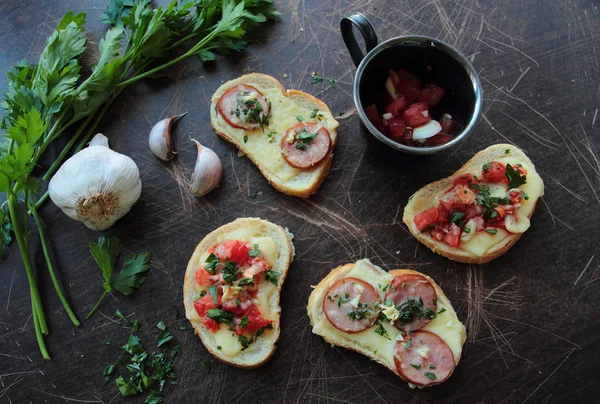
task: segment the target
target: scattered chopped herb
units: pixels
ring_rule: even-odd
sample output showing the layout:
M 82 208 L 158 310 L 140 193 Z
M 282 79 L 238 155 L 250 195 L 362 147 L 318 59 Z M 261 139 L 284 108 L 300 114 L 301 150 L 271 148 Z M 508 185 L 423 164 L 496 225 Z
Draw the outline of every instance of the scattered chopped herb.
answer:
M 404 348 L 405 350 L 409 350 L 411 348 L 412 344 L 412 338 L 408 338 L 410 339 L 404 344 Z
M 435 369 L 435 365 L 434 364 L 430 364 L 429 367 L 429 369 Z
M 391 340 L 387 331 L 384 327 L 382 323 L 379 321 L 377 321 L 377 326 L 374 331 L 374 332 L 383 337 L 389 339 L 387 340 Z
M 447 309 L 443 308 L 439 311 L 438 310 L 438 314 L 442 314 L 443 313 L 447 311 L 445 310 Z
M 236 307 L 241 307 L 241 300 L 238 298 L 236 298 Z
M 313 72 L 311 76 L 312 78 L 312 83 L 310 84 L 316 84 L 322 82 L 324 80 L 322 76 L 321 78 L 317 73 Z
M 217 346 L 217 349 L 220 350 L 223 348 L 221 346 Z
M 385 292 L 386 292 L 389 286 L 389 284 L 387 284 L 383 287 L 382 291 Z
M 177 355 L 177 354 L 181 352 L 181 347 L 180 345 L 176 345 L 171 351 L 170 353 L 170 357 L 172 358 Z
M 515 169 L 509 164 L 506 164 L 506 170 L 505 175 L 509 182 L 509 188 L 518 188 L 519 186 L 527 183 L 526 179 L 526 175 L 521 175 L 520 171 Z
M 436 378 L 435 374 L 431 372 L 424 372 L 424 375 L 431 380 L 435 380 Z
M 105 237 L 99 237 L 98 243 L 90 242 L 89 245 L 91 254 L 101 270 L 104 281 L 104 292 L 96 304 L 87 316 L 88 319 L 93 315 L 106 295 L 114 289 L 126 295 L 130 295 L 143 284 L 146 275 L 144 274 L 149 268 L 148 263 L 150 259 L 148 251 L 138 255 L 130 255 L 126 257 L 123 263 L 121 271 L 113 277 L 113 270 L 117 257 L 120 255 L 122 247 L 118 236 L 113 236 L 109 238 Z
M 204 297 L 207 293 L 207 291 L 206 290 L 202 290 L 201 292 L 200 290 L 199 296 L 200 298 Z
M 215 254 L 211 253 L 207 258 L 205 262 L 205 263 L 209 264 L 204 267 L 204 268 L 207 272 L 214 275 L 219 264 L 220 264 L 220 260 L 219 259 Z
M 268 270 L 266 271 L 265 272 L 265 279 L 273 284 L 273 285 L 278 286 L 279 278 L 281 275 L 281 273 L 277 271 L 272 270 Z
M 450 223 L 456 223 L 458 224 L 461 219 L 465 216 L 465 213 L 459 212 L 453 212 L 452 215 Z
M 510 153 L 510 149 L 506 149 L 505 152 L 505 154 L 509 154 Z
M 217 285 L 213 285 L 208 287 L 208 290 L 212 297 L 213 301 L 213 302 L 216 306 L 217 303 L 218 295 Z
M 318 132 L 316 133 L 308 133 L 306 129 L 307 128 L 303 128 L 301 132 L 296 136 L 296 140 L 301 141 L 306 144 L 311 144 L 314 139 L 318 136 Z
M 417 370 L 420 370 L 421 369 L 421 365 L 419 364 L 410 364 L 410 366 Z
M 477 203 L 484 208 L 484 213 L 483 215 L 485 220 L 494 219 L 498 214 L 495 208 L 499 205 L 508 204 L 510 203 L 507 198 L 493 197 L 491 196 L 491 192 L 489 187 L 484 185 L 476 184 L 471 184 L 471 188 L 477 192 Z
M 249 321 L 249 320 L 247 316 L 248 315 L 244 315 L 241 319 L 239 324 L 240 328 L 242 328 L 246 327 Z
M 179 326 L 179 331 L 186 331 L 187 329 L 187 327 L 185 326 Z
M 487 173 L 491 164 L 492 163 L 487 163 L 482 166 L 482 170 Z
M 164 322 L 160 321 L 157 325 L 157 328 L 164 331 L 166 328 L 166 324 L 165 326 Z
M 238 337 L 238 341 L 242 347 L 242 350 L 244 350 L 248 348 L 250 346 L 251 342 L 246 336 L 242 335 L 241 335 L 239 336 Z
M 426 232 L 434 228 L 435 226 L 435 224 L 431 224 L 427 226 L 420 232 L 421 234 Z
M 310 116 L 312 119 L 316 118 L 319 114 L 319 110 L 317 109 L 313 109 Z
M 236 266 L 235 262 L 226 261 L 224 265 L 223 272 L 223 281 L 231 283 L 237 280 L 237 276 L 243 272 L 240 268 L 236 267 Z
M 110 340 L 106 340 L 105 343 L 105 345 L 110 345 L 111 343 L 111 341 Z
M 406 324 L 410 323 L 416 319 L 426 318 L 427 319 L 432 319 L 436 317 L 436 312 L 428 308 L 425 308 L 421 297 L 416 301 L 413 297 L 409 297 L 399 305 L 395 306 L 399 313 L 399 317 L 396 321 L 400 324 Z
M 497 230 L 495 229 L 486 229 L 485 231 L 490 234 L 493 235 L 497 234 Z
M 208 375 L 210 373 L 211 369 L 211 363 L 206 361 L 200 362 L 205 374 Z
M 208 318 L 215 320 L 219 323 L 223 323 L 231 327 L 234 327 L 233 317 L 233 313 L 217 308 L 213 308 L 208 310 L 207 314 Z
M 248 136 L 246 133 L 243 138 L 243 142 L 246 144 L 248 140 Z
M 164 323 L 162 321 L 157 324 L 157 328 L 163 331 L 163 332 L 158 335 L 157 338 L 158 339 L 157 346 L 160 347 L 164 345 L 173 339 L 173 336 Z
M 336 82 L 337 81 L 333 78 L 329 78 L 329 82 L 332 87 L 335 88 L 337 87 Z
M 295 144 L 296 149 L 304 151 L 307 150 L 307 146 L 303 143 L 296 143 L 296 146 Z
M 253 277 L 250 277 L 246 278 L 242 278 L 237 281 L 236 285 L 240 287 L 247 286 L 253 286 L 254 284 L 254 279 Z
M 259 249 L 258 248 L 258 244 L 254 244 L 252 249 L 250 251 L 249 249 L 248 255 L 251 257 L 257 257 L 260 253 Z
M 373 310 L 369 309 L 368 305 L 364 303 L 358 303 L 358 307 L 354 310 L 347 313 L 348 316 L 354 321 L 358 321 L 371 317 L 370 315 L 372 311 Z
M 303 122 L 304 120 L 304 118 L 302 116 L 298 115 L 296 115 L 296 119 L 300 122 Z
M 401 288 L 405 288 L 406 282 L 402 282 L 401 287 Z
M 127 322 L 129 322 L 128 320 L 122 313 L 118 308 L 115 313 L 115 316 Z
M 529 200 L 529 197 L 527 193 L 523 191 L 522 194 L 523 199 L 525 200 Z

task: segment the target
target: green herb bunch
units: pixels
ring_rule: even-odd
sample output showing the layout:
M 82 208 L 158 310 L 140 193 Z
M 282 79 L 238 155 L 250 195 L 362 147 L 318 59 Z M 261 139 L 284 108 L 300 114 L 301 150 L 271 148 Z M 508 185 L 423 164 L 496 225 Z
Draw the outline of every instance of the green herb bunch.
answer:
M 79 322 L 63 294 L 56 277 L 38 209 L 49 195 L 40 193 L 43 183 L 49 180 L 69 154 L 81 150 L 88 141 L 113 101 L 127 86 L 192 56 L 196 56 L 203 62 L 215 59 L 215 52 L 226 54 L 244 49 L 247 44 L 247 34 L 262 23 L 279 15 L 271 0 L 204 0 L 174 1 L 163 7 L 154 8 L 149 0 L 111 0 L 102 20 L 112 26 L 98 44 L 99 58 L 87 77 L 82 76 L 82 55 L 86 52 L 85 15 L 68 12 L 48 39 L 37 64 L 33 65 L 25 61 L 18 62 L 8 73 L 8 89 L 4 94 L 4 115 L 0 122 L 0 128 L 5 130 L 0 147 L 0 191 L 7 196 L 0 215 L 1 242 L 3 247 L 11 241 L 10 228 L 18 245 L 30 286 L 34 327 L 42 356 L 46 359 L 50 358 L 43 336 L 49 332 L 32 264 L 28 230 L 30 217 L 35 222 L 51 279 L 61 302 L 74 325 L 78 326 Z M 49 146 L 61 137 L 69 139 L 49 167 L 38 168 L 38 162 Z

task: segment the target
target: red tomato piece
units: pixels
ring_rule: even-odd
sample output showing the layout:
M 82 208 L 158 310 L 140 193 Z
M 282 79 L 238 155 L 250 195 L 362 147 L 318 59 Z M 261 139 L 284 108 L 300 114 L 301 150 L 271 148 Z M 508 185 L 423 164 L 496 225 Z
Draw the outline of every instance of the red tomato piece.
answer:
M 482 176 L 487 180 L 494 183 L 498 183 L 503 182 L 508 183 L 508 179 L 506 177 L 506 167 L 502 162 L 493 161 L 492 162 L 484 165 L 482 169 Z
M 432 146 L 441 145 L 447 143 L 451 140 L 452 140 L 452 136 L 442 133 L 440 133 L 426 140 L 423 144 L 425 146 Z
M 453 186 L 460 185 L 465 185 L 478 184 L 479 182 L 475 176 L 472 174 L 469 173 L 461 175 L 454 180 L 453 185 Z
M 246 262 L 249 258 L 248 253 L 250 249 L 249 245 L 238 240 L 228 240 L 223 243 L 216 246 L 213 252 L 217 257 L 223 261 L 227 260 L 231 262 L 235 262 L 237 265 L 241 265 Z
M 449 135 L 451 135 L 454 131 L 456 125 L 456 121 L 448 114 L 443 114 L 442 117 L 439 122 L 442 128 L 441 133 Z
M 483 208 L 479 205 L 476 203 L 474 203 L 468 206 L 467 207 L 465 213 L 465 220 L 467 220 L 481 216 L 483 213 Z
M 418 98 L 420 94 L 420 90 L 417 89 L 413 87 L 402 85 L 398 85 L 400 86 L 396 86 L 396 91 L 397 89 L 398 94 L 404 96 L 407 102 L 410 104 L 414 103 Z
M 217 332 L 220 328 L 220 324 L 214 320 L 207 317 L 207 313 L 209 309 L 215 308 L 220 305 L 221 292 L 220 292 L 217 300 L 217 304 L 215 304 L 212 295 L 209 293 L 194 302 L 194 307 L 197 313 L 202 319 L 203 325 L 207 328 L 212 332 Z
M 211 275 L 202 267 L 201 267 L 196 271 L 195 278 L 197 284 L 201 286 L 205 286 L 212 285 L 214 282 L 210 279 Z
M 414 221 L 416 226 L 419 231 L 422 231 L 429 226 L 435 224 L 439 217 L 438 208 L 434 207 L 427 209 L 420 213 L 415 216 Z
M 245 332 L 253 333 L 272 324 L 272 320 L 264 319 L 261 315 L 260 311 L 257 306 L 253 305 L 246 311 L 245 315 L 248 320 L 247 324 L 243 327 L 240 326 L 241 318 L 235 320 L 235 333 L 239 335 Z
M 393 118 L 389 120 L 388 121 L 388 127 L 392 136 L 395 137 L 403 137 L 405 132 L 406 125 L 403 119 L 401 118 Z
M 404 110 L 407 106 L 408 108 L 409 103 L 404 95 L 401 95 L 397 98 L 390 104 L 386 107 L 386 112 L 392 113 L 395 117 L 400 117 L 401 115 L 402 110 Z
M 418 98 L 418 102 L 426 102 L 429 108 L 435 107 L 442 99 L 445 93 L 445 88 L 441 87 L 434 84 L 427 84 L 421 91 Z
M 427 104 L 422 102 L 410 105 L 402 114 L 403 118 L 407 125 L 414 128 L 424 124 L 431 120 L 428 109 Z
M 222 308 L 237 315 L 241 315 L 247 311 L 252 305 L 249 295 L 247 291 L 243 290 L 234 297 L 222 301 Z
M 441 204 L 438 207 L 438 222 L 447 223 L 451 218 L 452 210 L 450 210 L 445 207 Z
M 445 235 L 445 233 L 442 227 L 436 225 L 432 231 L 431 232 L 431 236 L 434 240 L 441 241 L 442 241 Z
M 421 79 L 415 75 L 402 69 L 397 70 L 397 75 L 400 85 L 411 87 L 417 89 L 422 89 L 422 84 Z
M 374 104 L 369 106 L 364 109 L 366 115 L 369 120 L 377 129 L 382 130 L 383 126 L 384 126 L 383 123 L 382 118 L 377 109 L 376 104 L 375 106 Z
M 445 243 L 455 248 L 459 246 L 460 242 L 460 238 L 462 231 L 462 229 L 454 223 L 453 222 L 448 232 L 444 235 L 443 239 L 444 243 Z

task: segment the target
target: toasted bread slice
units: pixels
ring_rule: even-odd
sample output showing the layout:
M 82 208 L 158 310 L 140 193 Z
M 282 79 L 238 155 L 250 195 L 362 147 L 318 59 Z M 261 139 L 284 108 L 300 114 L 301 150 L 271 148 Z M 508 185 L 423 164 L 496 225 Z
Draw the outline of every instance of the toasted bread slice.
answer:
M 275 346 L 280 334 L 280 292 L 295 253 L 292 241 L 293 235 L 285 229 L 268 221 L 257 218 L 240 218 L 215 230 L 206 236 L 197 246 L 188 264 L 185 275 L 183 291 L 186 316 L 190 321 L 208 351 L 223 362 L 237 367 L 249 369 L 257 367 L 268 361 L 275 351 Z M 199 296 L 202 289 L 195 280 L 196 271 L 205 264 L 208 249 L 227 240 L 240 240 L 246 243 L 257 243 L 260 252 L 270 265 L 270 269 L 280 273 L 277 287 L 263 277 L 258 286 L 259 291 L 257 297 L 262 317 L 272 320 L 272 329 L 266 331 L 245 349 L 240 346 L 236 336 L 232 336 L 232 332 L 228 331 L 226 324 L 221 324 L 221 328 L 217 334 L 213 333 L 204 326 L 202 320 L 194 308 L 194 302 Z
M 469 243 L 461 243 L 457 249 L 443 242 L 434 240 L 428 233 L 422 233 L 417 227 L 414 219 L 416 215 L 431 207 L 438 206 L 437 197 L 449 189 L 456 178 L 466 173 L 470 173 L 479 177 L 484 164 L 496 161 L 513 165 L 522 164 L 527 171 L 527 183 L 518 187 L 527 193 L 529 200 L 523 200 L 521 206 L 518 210 L 520 216 L 525 216 L 530 219 L 535 209 L 537 201 L 544 193 L 544 184 L 530 159 L 518 148 L 509 144 L 498 144 L 489 147 L 479 152 L 451 176 L 429 184 L 419 190 L 411 196 L 404 210 L 403 219 L 409 230 L 418 240 L 436 253 L 458 262 L 480 264 L 488 262 L 507 252 L 524 233 L 511 233 L 498 230 L 497 234 L 492 235 L 483 231 L 478 232 Z
M 258 73 L 251 73 L 225 83 L 216 90 L 211 99 L 211 124 L 218 135 L 236 146 L 241 152 L 249 157 L 265 177 L 275 188 L 284 193 L 305 198 L 316 192 L 330 171 L 334 148 L 337 142 L 337 128 L 339 124 L 333 117 L 327 105 L 318 99 L 304 92 L 296 90 L 287 90 L 273 77 Z M 269 123 L 268 127 L 247 130 L 233 127 L 225 121 L 219 112 L 217 105 L 222 95 L 238 85 L 249 85 L 260 91 L 271 104 Z M 316 122 L 329 131 L 331 145 L 327 156 L 319 163 L 309 168 L 295 168 L 288 163 L 281 153 L 281 142 L 287 130 L 298 123 L 300 119 L 306 122 Z
M 357 278 L 368 282 L 384 297 L 386 288 L 395 277 L 405 274 L 416 274 L 425 277 L 433 286 L 437 295 L 437 316 L 419 331 L 426 331 L 435 334 L 445 342 L 453 353 L 455 367 L 459 363 L 463 345 L 466 340 L 466 333 L 465 328 L 458 318 L 449 300 L 439 286 L 429 277 L 416 271 L 408 269 L 398 269 L 387 272 L 365 259 L 353 264 L 347 264 L 333 269 L 313 290 L 308 300 L 307 310 L 314 333 L 323 337 L 328 343 L 356 351 L 383 365 L 408 382 L 398 371 L 395 364 L 393 349 L 398 341 L 407 341 L 411 334 L 404 335 L 387 321 L 383 321 L 357 333 L 347 333 L 334 327 L 327 317 L 323 309 L 323 303 L 327 296 L 329 288 L 337 281 L 349 277 Z M 387 333 L 387 337 L 381 335 L 380 323 Z

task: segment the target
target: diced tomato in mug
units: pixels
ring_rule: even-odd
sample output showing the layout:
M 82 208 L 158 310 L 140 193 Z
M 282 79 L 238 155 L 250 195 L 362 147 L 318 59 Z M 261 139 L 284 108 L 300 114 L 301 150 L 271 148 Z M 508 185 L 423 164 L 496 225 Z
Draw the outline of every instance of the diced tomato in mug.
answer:
M 425 146 L 434 146 L 443 144 L 448 143 L 451 139 L 452 141 L 452 136 L 442 133 L 440 133 L 426 140 L 423 144 Z
M 445 93 L 445 88 L 441 87 L 434 84 L 428 84 L 422 89 L 418 98 L 418 102 L 426 102 L 429 108 L 433 108 L 440 102 L 443 97 Z
M 404 95 L 400 95 L 399 97 L 394 100 L 391 104 L 386 107 L 386 112 L 392 113 L 395 117 L 400 117 L 401 115 L 402 110 L 403 110 L 408 107 L 409 103 Z
M 384 127 L 383 123 L 382 118 L 377 109 L 376 105 L 370 105 L 364 109 L 366 115 L 369 120 L 376 128 L 380 130 Z
M 443 239 L 444 243 L 456 248 L 460 245 L 460 238 L 462 231 L 462 229 L 454 223 L 453 222 L 448 232 L 444 235 Z
M 487 180 L 494 183 L 499 183 L 503 182 L 508 183 L 508 180 L 505 175 L 506 171 L 506 166 L 500 162 L 494 161 L 490 163 L 483 166 L 482 171 L 482 176 Z
M 396 91 L 397 89 L 398 94 L 403 95 L 408 103 L 411 104 L 415 102 L 419 96 L 420 92 L 421 91 L 413 87 L 402 85 L 398 85 L 400 86 L 396 86 Z
M 416 226 L 419 231 L 422 231 L 429 226 L 433 225 L 437 221 L 439 216 L 438 214 L 438 210 L 435 206 L 431 208 L 427 209 L 420 213 L 415 216 L 414 221 Z
M 402 114 L 407 126 L 413 127 L 417 127 L 426 123 L 431 120 L 428 109 L 427 104 L 422 102 L 410 105 Z
M 394 70 L 390 68 L 388 71 L 390 79 L 396 88 L 401 85 L 400 79 L 398 75 Z
M 393 118 L 388 121 L 388 127 L 393 137 L 403 137 L 405 132 L 406 125 L 403 119 L 401 118 Z
M 417 89 L 422 89 L 422 84 L 421 79 L 415 75 L 402 69 L 397 70 L 397 75 L 400 85 L 411 87 Z
M 449 135 L 451 135 L 454 131 L 456 125 L 456 121 L 448 114 L 443 114 L 442 117 L 439 122 L 442 128 L 441 133 Z

